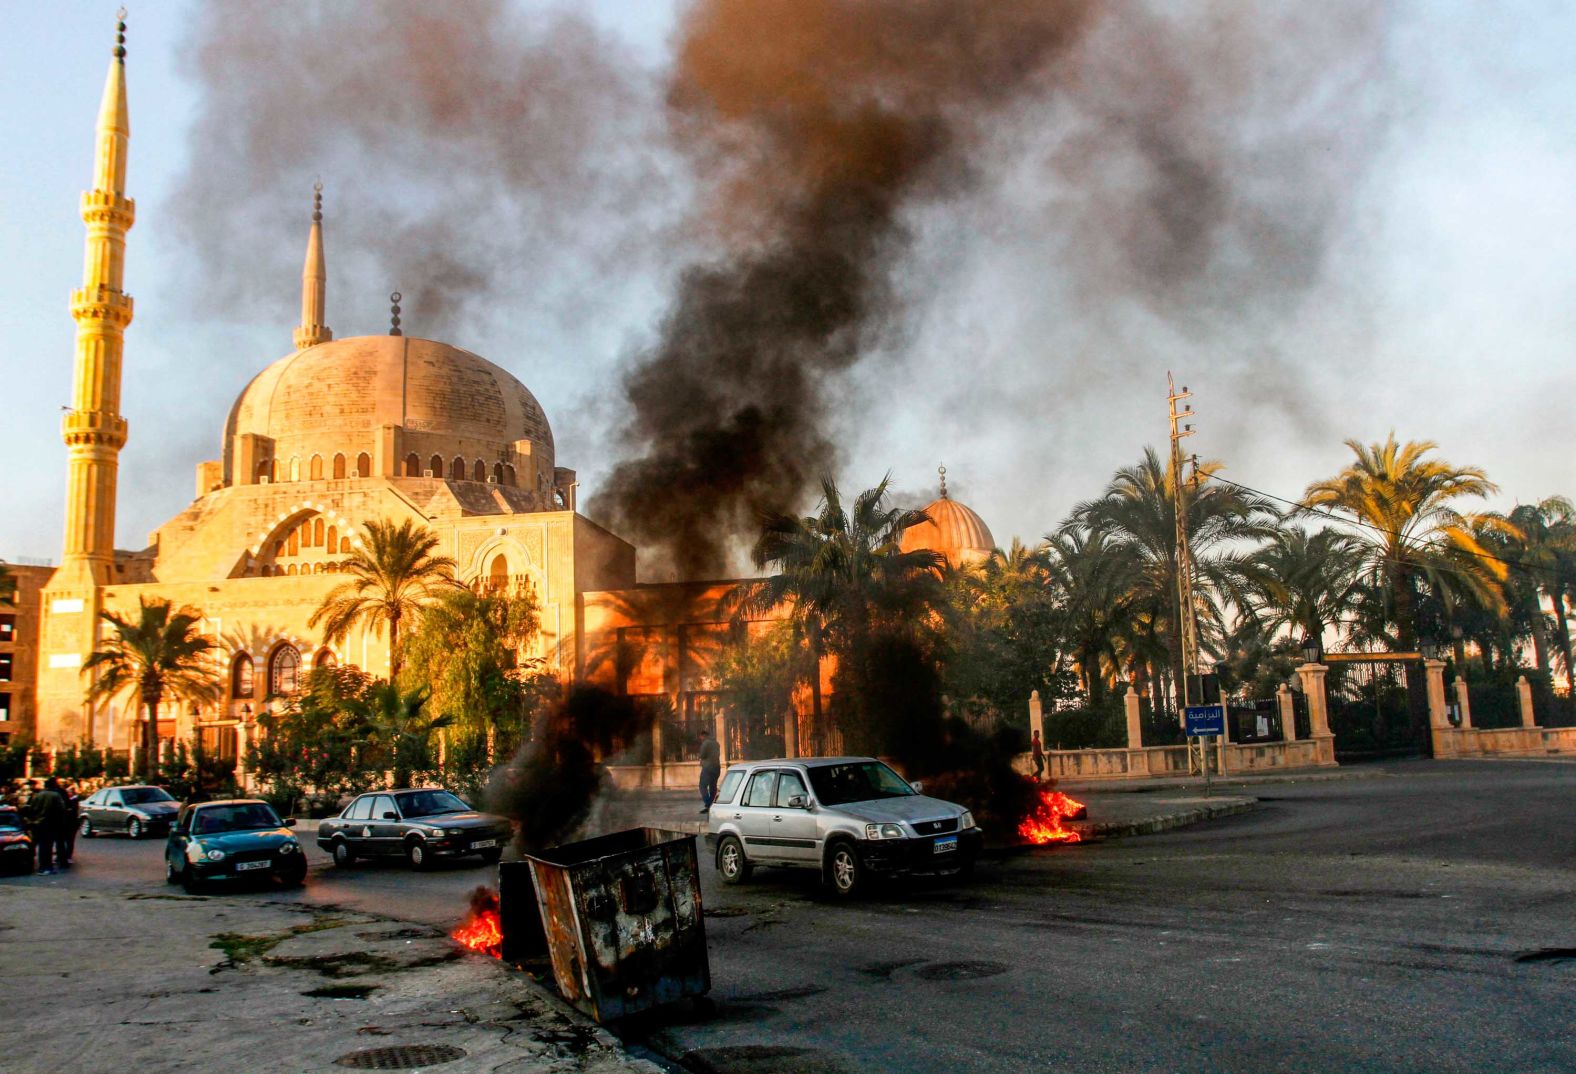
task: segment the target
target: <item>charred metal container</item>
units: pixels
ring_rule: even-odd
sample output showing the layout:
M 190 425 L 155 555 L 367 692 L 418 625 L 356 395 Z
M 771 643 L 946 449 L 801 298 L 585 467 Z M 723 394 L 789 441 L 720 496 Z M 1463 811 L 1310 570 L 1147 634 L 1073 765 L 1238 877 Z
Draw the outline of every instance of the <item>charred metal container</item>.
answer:
M 710 982 L 695 836 L 650 828 L 636 828 L 527 855 L 551 964 L 562 997 L 601 1023 L 709 991 Z

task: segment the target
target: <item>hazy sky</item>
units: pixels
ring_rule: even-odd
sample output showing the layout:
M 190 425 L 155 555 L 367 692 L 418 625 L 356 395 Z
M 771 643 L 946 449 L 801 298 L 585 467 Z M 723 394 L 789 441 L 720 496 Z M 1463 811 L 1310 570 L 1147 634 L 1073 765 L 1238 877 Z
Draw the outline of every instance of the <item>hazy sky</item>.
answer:
M 1346 462 L 1342 438 L 1433 438 L 1450 461 L 1482 465 L 1504 490 L 1496 506 L 1576 491 L 1571 461 L 1576 444 L 1576 302 L 1576 5 L 1419 3 L 1319 7 L 1355 24 L 1317 28 L 1278 18 L 1292 5 L 1202 5 L 1157 39 L 1116 19 L 1090 39 L 1078 89 L 991 118 L 967 194 L 913 205 L 904 221 L 910 240 L 892 273 L 903 313 L 838 389 L 844 485 L 866 485 L 890 469 L 899 488 L 921 494 L 944 461 L 952 491 L 982 514 L 999 540 L 1038 537 L 1149 445 L 1164 446 L 1166 369 L 1195 391 L 1197 452 L 1226 461 L 1228 477 L 1289 497 Z M 290 176 L 290 188 L 236 193 L 286 205 L 269 248 L 226 251 L 238 269 L 192 282 L 198 253 L 183 227 L 192 131 L 209 103 L 194 72 L 197 5 L 169 3 L 134 8 L 128 42 L 132 133 L 129 187 L 139 212 L 129 240 L 127 287 L 138 306 L 127 340 L 122 408 L 132 431 L 121 461 L 118 544 L 132 549 L 191 499 L 196 462 L 218 456 L 225 412 L 251 375 L 290 349 L 313 168 Z M 58 415 L 69 394 L 74 341 L 66 296 L 80 281 L 83 233 L 76 202 L 91 176 L 92 126 L 113 34 L 114 3 L 30 4 L 12 1 L 0 41 L 0 205 L 0 383 L 4 383 L 2 558 L 59 558 L 65 462 Z M 613 463 L 619 369 L 652 338 L 686 249 L 687 186 L 660 145 L 649 146 L 650 197 L 615 212 L 588 197 L 559 221 L 553 256 L 589 235 L 582 271 L 434 326 L 405 320 L 411 335 L 438 335 L 507 367 L 539 396 L 556 431 L 559 458 L 591 488 Z M 1176 226 L 1166 187 L 1133 196 L 1134 166 L 1101 133 L 1130 121 L 1129 93 L 1152 48 L 1179 72 L 1176 138 L 1231 176 L 1210 210 L 1229 223 L 1186 288 L 1162 295 L 1112 284 L 1141 269 L 1114 260 L 1122 227 Z M 443 196 L 441 188 L 404 186 L 399 168 L 339 176 L 323 161 L 330 274 L 328 320 L 338 337 L 386 331 L 387 292 L 421 293 L 427 280 L 366 278 L 373 264 L 335 240 L 382 211 Z M 637 89 L 626 107 L 657 111 L 676 13 L 655 0 L 584 4 Z M 1231 79 L 1214 77 L 1212 10 L 1262 14 L 1227 33 L 1260 57 Z M 458 191 L 449 223 L 484 234 L 501 222 L 471 217 Z M 1334 84 L 1322 76 L 1337 48 L 1356 56 Z M 391 72 L 386 91 L 397 102 L 402 80 Z M 1131 216 L 1142 203 L 1160 223 Z

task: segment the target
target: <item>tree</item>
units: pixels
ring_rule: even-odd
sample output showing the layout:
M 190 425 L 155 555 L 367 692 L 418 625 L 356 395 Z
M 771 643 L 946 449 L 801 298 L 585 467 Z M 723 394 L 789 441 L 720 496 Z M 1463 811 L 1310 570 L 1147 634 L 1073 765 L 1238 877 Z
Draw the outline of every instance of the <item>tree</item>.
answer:
M 1358 591 L 1365 561 L 1364 548 L 1360 539 L 1328 527 L 1311 533 L 1300 527 L 1288 527 L 1276 531 L 1267 543 L 1236 561 L 1240 589 L 1245 599 L 1241 607 L 1245 615 L 1258 621 L 1270 638 L 1284 630 L 1293 635 L 1292 640 L 1300 643 L 1303 637 L 1322 638 L 1326 628 L 1342 624 L 1349 615 Z
M 732 716 L 731 724 L 739 732 L 745 757 L 779 756 L 784 753 L 784 732 L 793 716 L 793 695 L 802 664 L 794 638 L 794 626 L 790 621 L 760 624 L 761 630 L 752 631 L 746 622 L 719 654 L 713 668 L 724 705 Z
M 784 514 L 767 515 L 751 556 L 758 568 L 776 567 L 777 573 L 741 587 L 739 605 L 742 612 L 766 613 L 786 605 L 809 657 L 805 673 L 812 691 L 812 739 L 825 734 L 819 672 L 822 655 L 837 655 L 844 704 L 851 719 L 867 720 L 869 713 L 860 711 L 872 701 L 862 684 L 869 684 L 871 669 L 862 665 L 876 633 L 885 630 L 902 631 L 919 627 L 940 601 L 940 573 L 945 559 L 929 550 L 902 551 L 900 543 L 904 529 L 928 519 L 924 512 L 889 507 L 886 502 L 890 478 L 885 476 L 879 484 L 856 497 L 851 510 L 844 508 L 838 488 L 830 478 L 824 478 L 818 514 L 801 518 Z
M 1164 643 L 1175 698 L 1182 698 L 1182 663 L 1176 539 L 1176 482 L 1169 461 L 1163 463 L 1151 447 L 1137 465 L 1119 470 L 1100 498 L 1075 506 L 1069 524 L 1101 532 L 1136 558 L 1139 568 L 1134 583 L 1132 610 L 1135 615 L 1148 615 Z M 1223 466 L 1215 460 L 1196 464 L 1193 476 L 1182 482 L 1182 514 L 1186 522 L 1194 568 L 1195 613 L 1208 625 L 1220 627 L 1216 594 L 1230 592 L 1235 578 L 1224 552 L 1237 542 L 1270 537 L 1280 516 L 1271 502 L 1229 484 L 1210 480 Z
M 1116 677 L 1119 669 L 1118 647 L 1123 634 L 1132 627 L 1136 603 L 1140 600 L 1142 563 L 1129 546 L 1101 530 L 1088 531 L 1072 525 L 1046 537 L 1048 572 L 1058 600 L 1064 641 L 1077 667 L 1080 684 L 1091 705 L 1098 705 L 1107 681 Z
M 352 665 L 315 668 L 304 677 L 302 688 L 277 709 L 265 709 L 256 719 L 262 732 L 250 747 L 247 765 L 256 777 L 272 786 L 271 797 L 284 812 L 294 812 L 296 799 L 308 788 L 333 796 L 370 787 L 376 772 L 381 772 L 380 743 L 375 736 L 367 697 L 379 681 Z
M 212 656 L 217 644 L 212 638 L 199 632 L 201 613 L 189 608 L 177 609 L 168 601 L 139 598 L 139 614 L 134 620 L 109 611 L 100 612 L 100 618 L 113 629 L 99 650 L 93 652 L 83 666 L 83 674 L 92 676 L 87 693 L 89 701 L 109 700 L 124 693 L 132 693 L 142 705 L 146 720 L 143 734 L 142 779 L 152 780 L 158 753 L 157 713 L 165 698 L 203 703 L 217 700 L 220 693 L 220 677 Z
M 1464 497 L 1484 497 L 1498 491 L 1480 468 L 1455 466 L 1439 458 L 1426 458 L 1438 445 L 1430 441 L 1397 442 L 1393 431 L 1385 442 L 1365 445 L 1354 439 L 1345 442 L 1357 458 L 1334 477 L 1311 484 L 1304 493 L 1303 508 L 1343 513 L 1364 527 L 1357 536 L 1366 544 L 1366 577 L 1382 604 L 1383 618 L 1394 627 L 1393 642 L 1401 651 L 1416 650 L 1420 640 L 1418 625 L 1419 584 L 1440 588 L 1447 582 L 1487 606 L 1504 608 L 1501 585 L 1506 575 L 1505 565 L 1487 552 L 1477 531 L 1514 532 L 1509 522 L 1486 514 L 1460 513 L 1453 504 Z M 1429 747 L 1425 685 L 1418 674 L 1407 675 L 1414 737 L 1425 750 Z
M 440 540 L 426 528 L 406 519 L 397 526 L 389 520 L 374 520 L 364 525 L 364 541 L 341 566 L 349 578 L 329 592 L 307 622 L 310 627 L 322 623 L 326 644 L 341 643 L 358 624 L 376 629 L 388 628 L 391 676 L 397 678 L 401 666 L 400 635 L 401 626 L 416 619 L 435 594 L 458 584 L 453 578 L 454 562 L 448 557 L 434 554 Z
M 1537 664 L 1540 671 L 1548 672 L 1545 635 L 1546 629 L 1539 595 L 1549 598 L 1555 619 L 1552 635 L 1554 653 L 1568 676 L 1572 676 L 1572 653 L 1564 597 L 1569 588 L 1576 561 L 1576 507 L 1565 497 L 1549 497 L 1534 505 L 1519 505 L 1507 516 L 1521 536 L 1512 540 L 1517 567 L 1511 572 L 1525 582 L 1523 600 L 1530 598 L 1534 643 L 1538 651 Z
M 409 787 L 414 772 L 427 772 L 432 769 L 431 738 L 434 733 L 455 723 L 454 717 L 448 714 L 429 716 L 424 711 L 431 696 L 426 686 L 407 691 L 392 683 L 378 681 L 361 698 L 361 713 L 374 738 L 383 746 L 392 764 L 394 787 Z

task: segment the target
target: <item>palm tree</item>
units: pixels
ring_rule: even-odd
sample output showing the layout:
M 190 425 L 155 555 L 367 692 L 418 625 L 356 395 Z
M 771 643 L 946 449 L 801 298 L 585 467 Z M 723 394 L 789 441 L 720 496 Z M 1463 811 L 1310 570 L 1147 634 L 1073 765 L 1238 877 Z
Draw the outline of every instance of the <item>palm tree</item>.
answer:
M 430 697 L 430 692 L 425 686 L 404 692 L 395 683 L 378 682 L 369 689 L 363 701 L 364 710 L 361 714 L 374 737 L 388 749 L 392 761 L 394 785 L 400 787 L 409 786 L 414 768 L 428 765 L 431 737 L 436 731 L 453 725 L 454 719 L 449 713 L 431 717 L 422 712 Z
M 434 553 L 440 540 L 426 528 L 407 519 L 397 525 L 387 520 L 374 520 L 364 525 L 365 541 L 344 563 L 341 570 L 350 577 L 330 591 L 308 621 L 309 627 L 323 622 L 325 644 L 341 643 L 355 626 L 387 627 L 389 637 L 391 678 L 398 677 L 401 659 L 399 647 L 401 625 L 418 617 L 424 604 L 440 590 L 458 585 L 453 576 L 454 560 Z
M 1522 576 L 1529 585 L 1533 634 L 1539 670 L 1548 671 L 1546 627 L 1539 596 L 1547 596 L 1551 603 L 1555 620 L 1553 634 L 1554 651 L 1567 675 L 1571 675 L 1571 647 L 1564 601 L 1572 560 L 1576 560 L 1576 507 L 1565 497 L 1549 497 L 1534 505 L 1519 505 L 1509 513 L 1509 520 L 1522 534 L 1513 541 L 1514 557 L 1518 564 L 1515 574 Z
M 220 676 L 211 655 L 217 646 L 212 638 L 199 632 L 201 614 L 191 608 L 175 609 L 169 601 L 139 599 L 139 616 L 133 620 L 107 610 L 99 615 L 114 631 L 83 665 L 82 673 L 93 676 L 86 694 L 90 701 L 109 700 L 123 693 L 133 693 L 144 708 L 146 719 L 143 733 L 142 778 L 151 781 L 158 749 L 157 715 L 159 706 L 166 697 L 201 703 L 214 701 L 220 694 Z
M 1385 442 L 1365 445 L 1351 438 L 1345 442 L 1357 459 L 1334 477 L 1311 484 L 1304 494 L 1303 507 L 1345 514 L 1364 527 L 1359 536 L 1366 546 L 1366 574 L 1375 594 L 1383 603 L 1384 618 L 1394 625 L 1394 643 L 1403 651 L 1416 649 L 1420 639 L 1418 613 L 1420 582 L 1437 590 L 1447 584 L 1487 606 L 1503 607 L 1502 583 L 1506 576 L 1506 565 L 1485 550 L 1480 534 L 1486 531 L 1515 532 L 1508 521 L 1483 513 L 1461 513 L 1452 504 L 1463 497 L 1484 497 L 1498 490 L 1480 468 L 1455 466 L 1441 459 L 1425 457 L 1438 446 L 1430 441 L 1397 442 L 1393 431 Z M 1407 675 L 1414 736 L 1425 750 L 1429 747 L 1425 686 L 1420 675 Z
M 1046 536 L 1046 561 L 1061 610 L 1066 643 L 1077 667 L 1081 685 L 1092 706 L 1098 704 L 1106 682 L 1117 675 L 1120 664 L 1118 647 L 1135 620 L 1135 605 L 1141 600 L 1143 563 L 1130 546 L 1102 530 L 1087 531 L 1073 524 Z
M 1075 506 L 1068 524 L 1104 532 L 1138 559 L 1141 569 L 1135 581 L 1133 612 L 1149 615 L 1157 626 L 1162 623 L 1175 698 L 1183 697 L 1176 538 L 1176 485 L 1169 461 L 1163 463 L 1153 449 L 1148 447 L 1139 464 L 1119 470 L 1101 497 Z M 1196 464 L 1194 477 L 1182 483 L 1183 515 L 1187 525 L 1195 575 L 1195 614 L 1218 627 L 1219 611 L 1216 595 L 1233 592 L 1234 576 L 1223 551 L 1233 543 L 1272 536 L 1279 515 L 1271 502 L 1227 483 L 1208 480 L 1224 467 L 1216 460 Z
M 758 568 L 776 567 L 778 573 L 742 586 L 736 597 L 741 612 L 765 613 L 779 606 L 790 605 L 797 638 L 808 650 L 807 670 L 812 699 L 812 740 L 824 733 L 820 671 L 821 658 L 828 654 L 858 662 L 873 632 L 880 627 L 917 623 L 939 600 L 944 556 L 928 550 L 902 551 L 900 543 L 904 530 L 929 518 L 922 512 L 886 506 L 890 477 L 856 497 L 851 511 L 845 508 L 832 478 L 822 478 L 823 497 L 817 514 L 803 518 L 779 513 L 766 516 L 751 557 Z
M 1269 639 L 1284 629 L 1300 642 L 1303 637 L 1322 638 L 1326 629 L 1344 622 L 1358 593 L 1364 564 L 1364 547 L 1357 538 L 1328 527 L 1311 533 L 1295 526 L 1278 530 L 1267 543 L 1237 561 L 1245 615 L 1258 621 Z

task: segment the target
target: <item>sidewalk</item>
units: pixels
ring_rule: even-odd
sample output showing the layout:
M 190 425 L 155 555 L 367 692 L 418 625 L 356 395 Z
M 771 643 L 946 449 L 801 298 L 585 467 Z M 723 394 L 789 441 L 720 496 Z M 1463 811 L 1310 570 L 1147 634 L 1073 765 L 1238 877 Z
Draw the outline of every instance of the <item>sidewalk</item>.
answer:
M 0 889 L 0 976 L 6 991 L 6 1018 L 0 1025 L 0 1055 L 9 1074 L 184 1072 L 208 1074 L 438 1068 L 448 1074 L 566 1072 L 597 1074 L 658 1074 L 658 1066 L 628 1056 L 611 1035 L 577 1015 L 529 979 L 484 956 L 466 952 L 438 930 L 364 913 L 257 899 L 109 893 L 6 886 Z M 374 1049 L 409 1049 L 401 1053 L 355 1055 Z

